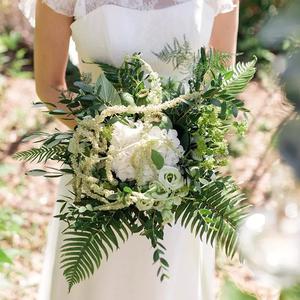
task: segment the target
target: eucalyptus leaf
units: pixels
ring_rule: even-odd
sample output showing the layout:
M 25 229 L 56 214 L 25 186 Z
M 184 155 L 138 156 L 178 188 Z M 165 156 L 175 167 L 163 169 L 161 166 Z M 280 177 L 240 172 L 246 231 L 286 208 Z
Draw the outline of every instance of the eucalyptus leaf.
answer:
M 61 140 L 59 139 L 54 139 L 54 140 L 48 143 L 44 143 L 44 144 L 47 148 L 51 148 L 55 146 L 60 144 L 61 142 Z
M 57 109 L 49 111 L 49 114 L 52 115 L 65 115 L 69 113 L 65 111 L 60 109 Z
M 83 213 L 87 211 L 87 208 L 83 206 L 78 209 L 79 213 Z
M 62 140 L 67 139 L 73 136 L 71 135 L 73 134 L 64 133 L 62 134 L 60 134 L 55 137 L 55 140 Z
M 31 176 L 37 177 L 40 176 L 44 176 L 48 173 L 44 170 L 38 169 L 34 169 L 29 171 L 26 173 L 26 175 Z
M 81 97 L 80 96 L 80 100 L 89 101 L 93 101 L 97 100 L 97 97 L 94 95 L 87 94 L 89 95 L 85 95 Z
M 25 136 L 24 137 L 22 140 L 22 142 L 27 142 L 37 138 L 38 137 L 45 136 L 48 134 L 41 132 L 34 132 L 36 133 L 29 134 Z
M 203 178 L 200 178 L 198 179 L 201 184 L 205 185 L 209 184 L 209 181 Z
M 136 106 L 136 104 L 134 100 L 134 97 L 129 93 L 128 93 L 125 92 L 121 94 L 121 100 L 123 105 L 128 106 Z
M 93 93 L 94 90 L 92 86 L 83 82 L 79 81 L 75 81 L 77 82 L 74 82 L 74 86 L 77 87 L 83 91 L 87 93 Z

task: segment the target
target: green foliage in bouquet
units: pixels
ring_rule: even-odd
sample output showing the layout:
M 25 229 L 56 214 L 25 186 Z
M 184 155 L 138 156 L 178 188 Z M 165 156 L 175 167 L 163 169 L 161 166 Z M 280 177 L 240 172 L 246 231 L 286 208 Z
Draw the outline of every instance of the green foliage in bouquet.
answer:
M 67 118 L 75 116 L 78 124 L 74 130 L 52 133 L 36 133 L 30 137 L 38 140 L 42 146 L 16 154 L 16 158 L 31 161 L 43 162 L 50 160 L 62 162 L 62 168 L 48 171 L 39 169 L 30 171 L 29 175 L 41 175 L 51 177 L 70 175 L 71 195 L 59 200 L 61 208 L 58 218 L 66 223 L 65 238 L 61 251 L 62 255 L 61 265 L 70 288 L 93 274 L 100 266 L 103 259 L 109 257 L 110 252 L 117 249 L 134 234 L 142 235 L 149 240 L 154 250 L 153 259 L 158 265 L 158 275 L 162 281 L 169 276 L 169 263 L 165 258 L 166 249 L 163 244 L 165 226 L 173 226 L 177 223 L 191 231 L 198 238 L 213 244 L 219 243 L 230 257 L 235 254 L 237 243 L 236 229 L 248 209 L 244 197 L 231 177 L 222 175 L 220 168 L 227 164 L 228 152 L 227 135 L 242 133 L 246 127 L 243 116 L 247 111 L 243 102 L 236 98 L 255 74 L 255 60 L 246 64 L 240 63 L 233 68 L 226 67 L 226 56 L 202 49 L 192 54 L 188 44 L 181 45 L 176 39 L 173 45 L 169 45 L 156 55 L 167 63 L 172 62 L 174 67 L 182 72 L 183 80 L 172 78 L 161 78 L 138 53 L 125 58 L 120 68 L 99 62 L 102 72 L 96 82 L 92 82 L 89 76 L 84 73 L 81 80 L 74 83 L 76 94 L 62 93 L 60 102 L 66 106 L 66 112 L 55 108 L 49 113 Z

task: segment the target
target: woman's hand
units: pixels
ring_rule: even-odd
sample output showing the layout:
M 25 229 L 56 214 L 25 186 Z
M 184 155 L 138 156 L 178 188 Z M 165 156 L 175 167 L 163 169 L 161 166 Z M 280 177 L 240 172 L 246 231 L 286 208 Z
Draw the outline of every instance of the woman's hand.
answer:
M 46 5 L 42 3 L 42 0 L 37 0 L 36 9 L 36 25 L 35 34 L 34 57 L 34 63 L 36 86 L 36 92 L 41 101 L 51 103 L 57 106 L 57 108 L 65 110 L 66 107 L 58 103 L 60 94 L 62 90 L 66 90 L 65 73 L 68 60 L 69 42 L 71 34 L 70 26 L 73 21 L 73 18 L 62 15 L 55 12 Z M 62 117 L 59 119 L 68 126 L 72 128 L 76 125 L 74 120 L 68 121 L 62 119 Z
M 232 59 L 230 63 L 233 64 L 235 63 L 235 59 L 237 44 L 237 39 L 239 19 L 239 1 L 235 0 L 236 7 L 233 11 L 228 13 L 220 14 L 216 16 L 213 28 L 213 30 L 210 42 L 210 46 L 215 49 L 219 51 L 227 53 L 232 54 Z

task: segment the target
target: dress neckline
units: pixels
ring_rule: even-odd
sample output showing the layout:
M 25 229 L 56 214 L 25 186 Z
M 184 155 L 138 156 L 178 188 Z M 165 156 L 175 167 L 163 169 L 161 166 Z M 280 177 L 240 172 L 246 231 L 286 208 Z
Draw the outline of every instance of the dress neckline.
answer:
M 184 2 L 165 7 L 155 9 L 143 10 L 133 8 L 129 8 L 114 4 L 104 4 L 83 16 L 76 19 L 72 22 L 70 26 L 72 31 L 73 31 L 74 27 L 81 22 L 97 13 L 103 9 L 109 7 L 113 9 L 119 10 L 123 10 L 132 12 L 136 12 L 137 14 L 141 14 L 150 13 L 157 14 L 161 12 L 164 12 L 168 10 L 172 10 L 193 4 L 195 2 L 197 2 L 197 0 L 189 0 Z

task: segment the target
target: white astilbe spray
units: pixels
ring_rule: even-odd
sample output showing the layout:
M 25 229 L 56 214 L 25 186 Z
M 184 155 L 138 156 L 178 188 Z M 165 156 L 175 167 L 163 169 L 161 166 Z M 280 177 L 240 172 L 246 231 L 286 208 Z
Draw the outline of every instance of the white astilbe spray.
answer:
M 158 73 L 154 72 L 153 71 L 150 75 L 150 91 L 147 97 L 147 102 L 153 104 L 158 104 L 162 102 L 163 93 L 160 79 Z
M 149 93 L 147 97 L 147 102 L 150 104 L 158 104 L 162 103 L 163 93 L 162 85 L 161 84 L 161 80 L 158 73 L 153 70 L 150 64 L 149 64 L 142 59 L 140 57 L 140 59 L 144 65 L 145 69 L 149 72 L 149 77 L 148 79 L 150 83 L 150 89 Z

